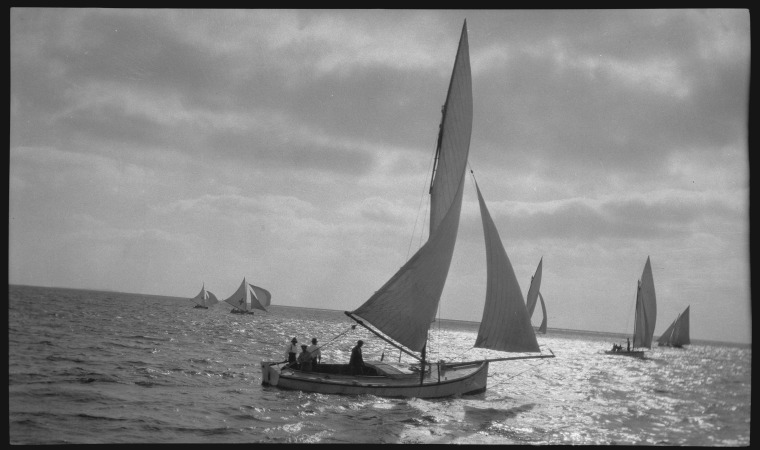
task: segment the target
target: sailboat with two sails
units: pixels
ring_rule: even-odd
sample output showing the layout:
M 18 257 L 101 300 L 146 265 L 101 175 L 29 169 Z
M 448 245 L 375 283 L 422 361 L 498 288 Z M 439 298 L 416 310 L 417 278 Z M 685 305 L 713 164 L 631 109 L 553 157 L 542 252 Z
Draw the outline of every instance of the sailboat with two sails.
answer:
M 540 301 L 543 317 L 542 321 L 537 331 L 538 333 L 545 334 L 547 329 L 547 314 L 544 300 L 540 292 L 540 288 L 542 275 L 542 263 L 543 257 L 541 259 L 535 273 L 531 278 L 531 282 L 526 299 L 529 317 L 532 317 L 538 301 Z
M 348 364 L 318 364 L 314 371 L 303 371 L 282 362 L 261 361 L 262 384 L 287 389 L 328 394 L 369 394 L 377 396 L 431 398 L 482 392 L 486 390 L 489 362 L 554 357 L 553 353 L 456 362 L 428 361 L 426 355 L 429 328 L 434 319 L 449 269 L 457 236 L 471 136 L 473 109 L 467 26 L 465 21 L 462 28 L 459 44 L 440 124 L 430 191 L 430 211 L 428 240 L 386 283 L 358 308 L 344 313 L 358 324 L 417 360 L 418 364 L 406 367 L 382 361 L 364 361 L 363 373 L 352 373 Z M 509 352 L 541 353 L 517 279 L 479 188 L 475 181 L 486 245 L 487 277 L 485 307 L 474 347 Z
M 266 307 L 271 304 L 271 294 L 265 289 L 247 282 L 245 277 L 237 290 L 231 296 L 223 301 L 233 306 L 233 308 L 230 312 L 234 314 L 247 314 L 254 315 L 254 309 L 261 310 L 267 312 Z
M 680 313 L 674 321 L 658 339 L 658 345 L 680 348 L 690 344 L 689 329 L 689 316 L 690 306 L 689 306 L 681 313 Z
M 650 259 L 648 256 L 641 277 L 638 282 L 635 312 L 634 327 L 634 332 L 632 338 L 632 346 L 626 345 L 625 349 L 620 345 L 614 344 L 612 350 L 605 351 L 606 354 L 629 356 L 644 358 L 645 354 L 644 350 L 637 350 L 637 348 L 647 348 L 651 349 L 656 319 L 656 298 L 651 266 Z
M 215 295 L 209 291 L 205 290 L 205 283 L 204 283 L 200 292 L 192 299 L 196 304 L 193 308 L 203 309 L 207 309 L 212 306 L 218 303 L 219 301 Z

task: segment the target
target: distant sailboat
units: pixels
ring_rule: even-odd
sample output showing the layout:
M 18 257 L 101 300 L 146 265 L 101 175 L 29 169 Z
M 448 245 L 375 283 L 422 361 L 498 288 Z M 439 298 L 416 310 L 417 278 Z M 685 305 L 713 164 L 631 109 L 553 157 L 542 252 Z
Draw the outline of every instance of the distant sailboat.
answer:
M 540 293 L 540 287 L 542 276 L 542 257 L 541 259 L 535 273 L 531 278 L 531 282 L 526 299 L 527 308 L 529 317 L 532 317 L 539 298 L 541 304 L 543 316 L 542 322 L 537 332 L 545 334 L 546 332 L 547 316 L 545 304 L 543 298 Z
M 230 312 L 236 314 L 254 314 L 254 309 L 258 309 L 267 312 L 265 307 L 270 305 L 271 301 L 271 294 L 265 289 L 246 282 L 245 277 L 237 291 L 224 301 L 234 307 Z
M 307 372 L 276 361 L 261 361 L 262 384 L 281 388 L 328 394 L 366 394 L 387 397 L 435 398 L 486 391 L 489 362 L 516 359 L 549 358 L 555 355 L 534 355 L 460 362 L 428 361 L 426 355 L 429 328 L 434 319 L 449 269 L 457 236 L 472 126 L 472 92 L 466 22 L 462 31 L 439 130 L 430 193 L 430 220 L 428 240 L 388 281 L 357 309 L 345 314 L 360 325 L 419 361 L 417 365 L 400 365 L 379 361 L 366 361 L 357 369 L 346 364 L 318 364 L 317 368 Z M 482 319 L 474 347 L 509 352 L 540 352 L 520 288 L 500 238 L 476 182 L 485 241 L 487 269 L 486 298 Z
M 205 309 L 218 303 L 219 301 L 215 295 L 209 291 L 205 290 L 205 282 L 202 288 L 198 295 L 192 299 L 196 304 L 193 308 Z
M 613 349 L 605 352 L 607 354 L 630 356 L 644 358 L 644 350 L 634 350 L 637 348 L 651 348 L 656 319 L 656 298 L 650 260 L 648 256 L 644 268 L 641 278 L 638 282 L 634 325 L 633 344 L 630 348 L 625 348 L 614 346 Z
M 540 292 L 539 291 L 539 296 L 540 302 L 542 309 L 543 314 L 543 318 L 542 322 L 539 327 L 538 331 L 539 333 L 546 334 L 547 328 L 547 316 L 545 304 L 544 300 Z
M 690 344 L 689 329 L 689 315 L 690 305 L 681 314 L 680 313 L 674 321 L 658 339 L 658 345 L 661 346 L 681 347 Z

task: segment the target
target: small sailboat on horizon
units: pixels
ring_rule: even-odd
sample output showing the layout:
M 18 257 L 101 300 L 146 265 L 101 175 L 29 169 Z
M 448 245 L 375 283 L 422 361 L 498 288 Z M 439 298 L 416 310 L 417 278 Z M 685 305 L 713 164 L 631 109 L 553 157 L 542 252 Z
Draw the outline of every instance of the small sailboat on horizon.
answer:
M 248 281 L 244 278 L 238 289 L 228 298 L 223 301 L 233 306 L 233 308 L 229 313 L 238 314 L 247 314 L 254 315 L 254 309 L 261 310 L 267 312 L 266 307 L 270 305 L 271 301 L 271 294 L 265 289 L 246 282 Z
M 638 348 L 651 348 L 656 319 L 656 298 L 650 260 L 648 255 L 642 274 L 641 279 L 638 281 L 634 325 L 634 332 L 632 338 L 633 345 L 628 345 L 624 349 L 622 345 L 614 344 L 612 350 L 605 351 L 606 354 L 614 355 L 629 356 L 644 358 L 645 354 L 644 350 L 635 350 Z
M 529 316 L 531 318 L 533 314 L 538 301 L 540 301 L 543 317 L 541 324 L 538 329 L 537 333 L 545 334 L 547 327 L 547 315 L 545 303 L 543 297 L 540 292 L 540 287 L 542 276 L 542 265 L 543 257 L 542 257 L 534 274 L 531 278 L 531 282 L 526 299 L 526 303 Z
M 319 363 L 313 371 L 302 371 L 284 362 L 261 361 L 262 385 L 325 394 L 366 394 L 387 397 L 435 398 L 486 391 L 489 362 L 519 359 L 550 358 L 555 356 L 545 354 L 456 362 L 428 361 L 426 357 L 429 329 L 434 320 L 449 269 L 457 237 L 466 173 L 473 117 L 471 77 L 466 20 L 461 35 L 440 124 L 430 188 L 430 215 L 428 240 L 386 283 L 358 308 L 344 313 L 358 324 L 419 362 L 410 366 L 381 361 L 365 361 L 358 369 L 347 364 L 333 364 Z M 517 279 L 479 188 L 475 182 L 480 209 L 486 247 L 486 298 L 483 314 L 474 347 L 507 352 L 539 353 L 540 351 Z
M 687 306 L 685 310 L 677 316 L 677 317 L 674 321 L 658 339 L 658 345 L 681 348 L 685 345 L 689 345 L 690 341 L 689 318 L 690 306 Z
M 209 291 L 205 290 L 205 283 L 204 283 L 200 292 L 192 299 L 196 304 L 194 308 L 203 309 L 207 309 L 210 307 L 220 302 L 215 295 Z

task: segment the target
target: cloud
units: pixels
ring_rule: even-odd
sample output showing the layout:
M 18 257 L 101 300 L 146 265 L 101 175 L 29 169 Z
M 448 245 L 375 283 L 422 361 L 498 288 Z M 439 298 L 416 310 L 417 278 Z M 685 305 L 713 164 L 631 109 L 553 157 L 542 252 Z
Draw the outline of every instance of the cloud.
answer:
M 744 10 L 321 10 L 11 9 L 9 221 L 9 281 L 27 283 L 44 273 L 48 283 L 170 295 L 190 279 L 236 287 L 245 274 L 261 281 L 284 304 L 309 304 L 315 292 L 332 292 L 323 306 L 343 308 L 371 295 L 425 238 L 427 190 L 438 128 L 463 19 L 467 16 L 474 95 L 473 132 L 469 159 L 520 280 L 528 280 L 542 254 L 545 258 L 543 291 L 560 320 L 572 320 L 578 307 L 615 313 L 608 299 L 625 295 L 646 254 L 659 264 L 655 279 L 670 305 L 689 299 L 705 310 L 694 316 L 694 330 L 710 329 L 700 318 L 716 314 L 710 298 L 725 297 L 737 323 L 743 323 L 749 296 L 747 245 L 749 238 L 748 98 L 750 59 L 750 15 Z M 476 298 L 483 244 L 477 203 L 468 185 L 446 299 Z

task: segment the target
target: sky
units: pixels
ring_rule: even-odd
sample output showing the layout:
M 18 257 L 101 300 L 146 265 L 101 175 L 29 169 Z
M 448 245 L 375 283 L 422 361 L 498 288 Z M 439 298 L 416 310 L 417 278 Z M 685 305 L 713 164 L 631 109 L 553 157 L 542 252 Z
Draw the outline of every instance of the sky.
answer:
M 243 279 L 272 292 L 272 304 L 352 311 L 360 306 L 396 272 L 426 239 L 428 188 L 439 123 L 463 22 L 467 19 L 474 109 L 469 161 L 525 296 L 539 261 L 543 260 L 541 289 L 550 328 L 632 333 L 637 280 L 650 256 L 657 302 L 656 337 L 690 304 L 691 339 L 751 343 L 748 125 L 750 22 L 748 10 L 224 10 L 11 8 L 10 21 L 9 283 L 115 291 L 192 298 L 204 286 L 222 300 L 233 294 Z M 466 182 L 458 239 L 437 317 L 479 322 L 485 295 L 485 250 L 474 182 Z M 538 307 L 532 323 L 542 321 Z

